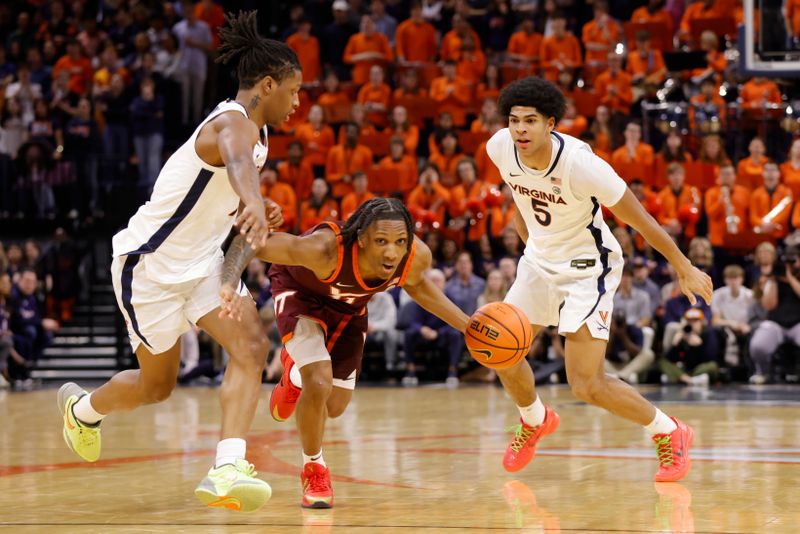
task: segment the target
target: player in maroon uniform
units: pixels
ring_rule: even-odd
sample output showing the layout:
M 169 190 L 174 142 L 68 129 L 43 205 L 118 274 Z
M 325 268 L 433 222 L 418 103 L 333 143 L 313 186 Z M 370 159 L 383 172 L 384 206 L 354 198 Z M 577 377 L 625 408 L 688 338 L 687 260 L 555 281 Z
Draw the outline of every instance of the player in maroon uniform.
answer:
M 303 452 L 304 465 L 301 476 L 304 492 L 302 507 L 329 508 L 334 504 L 330 475 L 322 456 L 321 446 L 326 418 L 340 416 L 350 401 L 360 366 L 367 329 L 367 303 L 373 294 L 400 286 L 425 309 L 438 316 L 458 331 L 465 332 L 468 317 L 423 275 L 431 267 L 431 252 L 423 242 L 414 238 L 411 216 L 405 206 L 397 199 L 374 198 L 362 204 L 345 223 L 322 223 L 301 236 L 279 233 L 270 234 L 266 244 L 254 253 L 258 258 L 274 264 L 269 272 L 275 302 L 277 323 L 285 344 L 282 355 L 285 371 L 270 400 L 270 412 L 277 421 L 284 421 L 295 411 Z M 240 276 L 252 256 L 245 241 L 237 236 L 226 255 L 221 293 L 225 313 L 237 318 L 240 298 L 236 291 Z

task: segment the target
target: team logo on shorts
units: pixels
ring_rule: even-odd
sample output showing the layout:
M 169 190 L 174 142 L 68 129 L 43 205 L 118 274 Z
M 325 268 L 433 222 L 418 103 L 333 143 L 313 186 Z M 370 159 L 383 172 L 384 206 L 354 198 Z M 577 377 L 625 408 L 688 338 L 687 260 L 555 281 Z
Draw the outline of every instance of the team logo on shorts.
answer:
M 603 323 L 604 324 L 608 324 L 608 320 L 609 312 L 607 311 L 598 311 L 598 312 Z

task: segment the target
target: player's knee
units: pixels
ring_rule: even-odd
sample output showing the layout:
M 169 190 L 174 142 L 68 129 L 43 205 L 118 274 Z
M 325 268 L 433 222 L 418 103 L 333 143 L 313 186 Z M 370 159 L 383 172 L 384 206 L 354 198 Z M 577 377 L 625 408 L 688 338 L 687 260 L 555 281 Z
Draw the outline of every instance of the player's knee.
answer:
M 309 396 L 324 402 L 328 399 L 332 391 L 332 376 L 329 371 L 319 370 L 302 376 L 303 388 L 303 393 Z
M 591 377 L 593 378 L 580 379 L 576 380 L 570 384 L 572 392 L 576 398 L 590 404 L 598 404 L 598 403 L 605 391 L 605 381 L 599 378 Z
M 243 336 L 243 338 L 237 341 L 230 356 L 238 364 L 243 364 L 252 366 L 258 370 L 264 369 L 270 346 L 268 339 L 262 333 L 254 334 L 253 335 Z
M 156 383 L 141 385 L 143 399 L 145 404 L 153 404 L 163 402 L 169 398 L 175 386 L 175 383 L 163 382 L 158 382 Z

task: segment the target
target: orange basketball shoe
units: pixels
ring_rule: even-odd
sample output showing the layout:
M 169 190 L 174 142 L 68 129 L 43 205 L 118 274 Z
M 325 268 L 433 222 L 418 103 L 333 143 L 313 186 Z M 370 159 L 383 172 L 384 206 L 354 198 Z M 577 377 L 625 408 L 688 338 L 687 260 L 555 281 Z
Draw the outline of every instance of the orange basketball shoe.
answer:
M 297 387 L 291 382 L 289 373 L 294 365 L 294 362 L 285 349 L 282 349 L 281 356 L 281 360 L 284 367 L 284 371 L 279 382 L 272 391 L 270 398 L 270 413 L 275 421 L 282 422 L 289 418 L 293 413 L 298 399 L 302 389 Z
M 334 501 L 329 469 L 316 462 L 308 462 L 304 466 L 301 476 L 301 481 L 304 493 L 301 506 L 305 508 L 331 508 Z
M 503 465 L 506 470 L 510 472 L 515 472 L 520 470 L 526 466 L 534 457 L 536 450 L 536 446 L 540 438 L 554 432 L 558 427 L 560 420 L 559 416 L 549 406 L 545 405 L 545 419 L 541 424 L 534 427 L 528 426 L 521 418 L 519 424 L 505 430 L 516 432 L 506 449 L 503 461 Z
M 656 445 L 656 450 L 660 466 L 654 478 L 656 482 L 676 482 L 687 475 L 691 467 L 691 460 L 689 454 L 689 449 L 693 443 L 694 433 L 692 427 L 675 418 L 671 417 L 678 427 L 671 434 L 656 434 L 652 438 Z

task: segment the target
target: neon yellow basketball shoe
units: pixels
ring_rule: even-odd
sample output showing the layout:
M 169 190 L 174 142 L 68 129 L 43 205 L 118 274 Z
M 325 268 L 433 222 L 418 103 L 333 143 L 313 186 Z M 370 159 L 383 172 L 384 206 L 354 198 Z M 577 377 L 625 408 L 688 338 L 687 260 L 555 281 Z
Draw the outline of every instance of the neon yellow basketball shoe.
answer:
M 219 467 L 212 467 L 208 473 L 195 490 L 195 494 L 199 500 L 208 506 L 225 508 L 236 511 L 251 512 L 258 510 L 271 498 L 272 490 L 268 483 L 255 477 L 257 474 L 253 465 L 243 459 L 238 459 L 235 464 L 226 464 Z
M 83 423 L 76 418 L 72 409 L 75 403 L 82 397 L 88 393 L 75 383 L 70 382 L 62 385 L 58 392 L 58 406 L 64 419 L 63 436 L 68 447 L 85 461 L 94 462 L 99 459 L 101 451 L 101 438 L 100 423 L 90 425 Z

